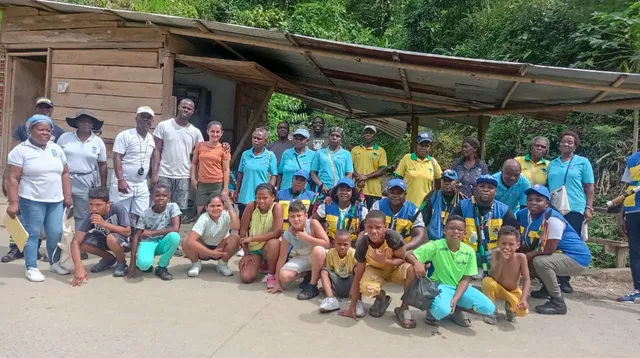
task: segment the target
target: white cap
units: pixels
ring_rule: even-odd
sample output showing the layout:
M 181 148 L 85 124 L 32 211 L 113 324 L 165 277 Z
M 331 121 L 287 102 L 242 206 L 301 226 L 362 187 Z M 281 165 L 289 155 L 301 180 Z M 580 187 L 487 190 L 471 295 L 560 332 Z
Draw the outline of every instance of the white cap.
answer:
M 150 107 L 146 106 L 143 106 L 138 108 L 136 114 L 146 113 L 151 115 L 153 117 L 155 116 L 154 112 Z
M 371 129 L 374 133 L 377 133 L 377 130 L 375 126 L 373 125 L 366 125 L 363 130 L 363 131 L 367 129 Z

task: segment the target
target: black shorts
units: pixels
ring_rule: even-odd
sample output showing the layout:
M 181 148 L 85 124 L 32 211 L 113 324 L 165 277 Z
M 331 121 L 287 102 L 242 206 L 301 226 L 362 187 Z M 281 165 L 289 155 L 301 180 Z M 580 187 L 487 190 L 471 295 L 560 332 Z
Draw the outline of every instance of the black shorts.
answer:
M 87 233 L 82 243 L 95 247 L 101 250 L 109 251 L 110 249 L 107 244 L 107 237 L 102 233 L 93 231 L 93 232 Z M 116 233 L 111 233 L 117 240 L 119 245 L 127 251 L 130 249 L 130 243 L 129 238 L 123 236 Z
M 332 290 L 334 295 L 341 298 L 348 298 L 352 287 L 354 277 L 353 274 L 346 278 L 341 277 L 327 267 L 325 267 L 321 270 L 328 272 Z

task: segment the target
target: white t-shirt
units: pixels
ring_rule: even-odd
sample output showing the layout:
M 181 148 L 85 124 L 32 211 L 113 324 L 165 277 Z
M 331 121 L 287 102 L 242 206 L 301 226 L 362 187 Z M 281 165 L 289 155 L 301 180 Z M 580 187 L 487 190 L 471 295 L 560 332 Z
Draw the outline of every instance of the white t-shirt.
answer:
M 49 142 L 44 150 L 34 145 L 28 139 L 14 148 L 8 155 L 8 164 L 22 168 L 22 174 L 19 183 L 19 197 L 40 202 L 48 202 L 53 203 L 62 201 L 64 197 L 62 187 L 62 173 L 67 160 L 65 153 L 60 146 L 53 142 Z
M 90 173 L 94 171 L 98 162 L 106 162 L 107 158 L 105 144 L 101 138 L 93 134 L 83 143 L 77 136 L 76 131 L 66 132 L 60 136 L 57 143 L 63 150 L 67 158 L 67 163 L 70 174 Z
M 211 219 L 208 213 L 203 213 L 194 225 L 192 230 L 200 235 L 200 240 L 206 244 L 206 245 L 215 246 L 219 245 L 222 240 L 229 235 L 231 221 L 228 212 L 224 209 L 217 223 Z
M 190 156 L 197 143 L 204 141 L 200 130 L 190 124 L 185 128 L 176 123 L 175 119 L 169 119 L 158 124 L 153 135 L 163 141 L 163 147 L 159 170 L 159 176 L 170 178 L 190 178 L 191 161 Z
M 123 154 L 122 163 L 122 167 L 123 177 L 125 181 L 135 184 L 145 182 L 149 171 L 151 157 L 155 147 L 153 136 L 148 132 L 144 139 L 138 134 L 137 130 L 134 128 L 121 132 L 116 136 L 113 147 L 113 152 Z M 112 182 L 117 185 L 118 180 L 116 175 L 112 175 Z M 142 167 L 144 171 L 141 176 L 137 171 Z
M 549 234 L 548 239 L 553 240 L 561 240 L 563 235 L 563 233 L 566 227 L 566 224 L 561 220 L 555 217 L 550 217 L 548 220 L 549 230 Z

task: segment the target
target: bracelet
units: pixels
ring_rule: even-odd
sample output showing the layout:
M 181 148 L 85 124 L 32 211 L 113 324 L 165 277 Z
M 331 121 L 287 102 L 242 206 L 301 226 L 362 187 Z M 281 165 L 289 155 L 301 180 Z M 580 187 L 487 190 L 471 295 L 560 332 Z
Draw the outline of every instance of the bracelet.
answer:
M 586 210 L 587 209 L 591 210 L 591 212 L 594 212 L 594 208 L 591 206 L 586 206 Z

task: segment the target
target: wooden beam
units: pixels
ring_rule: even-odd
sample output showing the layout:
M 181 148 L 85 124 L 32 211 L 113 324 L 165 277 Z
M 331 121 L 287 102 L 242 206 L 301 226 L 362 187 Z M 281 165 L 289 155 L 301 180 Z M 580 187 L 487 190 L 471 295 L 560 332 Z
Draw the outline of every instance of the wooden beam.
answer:
M 40 42 L 38 43 L 27 43 L 3 44 L 6 49 L 11 50 L 21 50 L 50 48 L 57 49 L 81 49 L 85 50 L 90 49 L 155 49 L 164 47 L 162 42 L 101 42 L 81 43 L 67 42 L 63 43 L 45 42 Z
M 52 48 L 48 48 L 47 51 L 47 65 L 46 69 L 45 86 L 45 91 L 44 95 L 48 97 L 50 97 L 51 93 L 52 73 L 53 53 Z
M 610 85 L 611 87 L 616 88 L 620 86 L 628 77 L 627 75 L 623 74 Z M 608 92 L 609 91 L 601 91 L 601 92 L 592 98 L 589 102 L 590 103 L 595 103 L 600 101 L 601 99 L 605 97 Z
M 163 65 L 162 69 L 163 73 L 162 98 L 162 107 L 163 119 L 168 119 L 174 117 L 176 108 L 172 104 L 173 89 L 174 71 L 174 55 L 169 53 L 163 58 Z
M 501 108 L 505 108 L 508 102 L 512 95 L 520 84 L 520 82 L 514 82 L 509 90 L 505 96 L 501 104 Z M 523 65 L 520 70 L 520 76 L 524 76 L 528 70 L 528 65 Z
M 479 153 L 480 159 L 485 159 L 485 155 L 486 153 L 485 149 L 486 139 L 486 132 L 489 126 L 490 118 L 489 116 L 478 116 L 478 139 L 480 143 Z
M 77 43 L 77 48 L 84 48 L 85 44 L 96 42 L 139 42 L 143 43 L 154 42 L 165 42 L 165 36 L 150 28 L 88 28 L 84 29 L 60 30 L 13 31 L 3 31 L 0 35 L 0 41 L 6 44 L 43 43 L 49 44 L 43 48 L 51 47 L 54 48 L 56 43 Z
M 636 110 L 634 110 L 633 129 L 633 151 L 634 153 L 638 151 L 638 141 L 639 121 L 639 112 L 636 108 Z
M 233 165 L 238 158 L 242 151 L 244 143 L 247 139 L 252 133 L 257 123 L 260 119 L 262 114 L 267 107 L 270 99 L 275 89 L 275 86 L 271 86 L 268 90 L 265 95 L 265 97 L 255 112 L 253 112 L 249 120 L 249 124 L 244 133 L 242 137 L 236 146 L 236 149 L 233 154 L 231 160 L 231 165 Z
M 8 56 L 17 57 L 25 57 L 44 56 L 48 56 L 49 52 L 47 51 L 40 51 L 36 52 L 13 52 L 7 53 Z
M 38 1 L 30 0 L 30 3 L 34 4 L 35 7 L 43 9 L 55 14 L 56 13 L 58 13 L 58 11 L 51 7 L 43 3 Z
M 402 68 L 398 68 L 399 74 L 406 97 L 410 99 L 413 98 L 406 73 L 406 71 Z M 396 62 L 401 62 L 399 55 L 396 51 L 392 55 L 392 59 Z M 415 113 L 415 105 L 410 103 L 409 107 L 409 111 L 413 114 Z M 417 131 L 416 133 L 416 137 L 412 139 L 415 141 L 417 138 Z M 412 124 L 413 122 L 413 118 L 416 116 L 412 116 Z
M 247 58 L 238 52 L 230 46 L 225 42 L 216 40 L 216 44 L 217 43 L 228 51 L 230 52 L 240 59 L 247 62 Z M 213 31 L 208 28 L 199 20 L 193 20 L 192 23 L 201 31 L 205 33 L 213 33 Z
M 305 59 L 315 70 L 330 86 L 335 86 L 335 83 L 325 74 L 323 70 L 318 64 L 311 54 L 306 50 L 303 54 Z M 334 95 L 348 111 L 351 115 L 354 111 L 341 93 L 337 91 L 332 91 Z M 289 33 L 285 33 L 285 36 L 290 43 L 297 47 L 299 47 L 298 43 L 293 36 Z
M 414 114 L 416 113 L 412 113 L 411 118 L 411 136 L 410 147 L 412 152 L 416 152 L 417 143 L 417 139 L 419 132 L 419 117 Z
M 171 28 L 169 31 L 174 34 L 204 38 L 242 44 L 252 46 L 275 49 L 303 54 L 306 51 L 310 51 L 315 56 L 325 57 L 346 60 L 358 63 L 364 63 L 394 68 L 400 67 L 409 70 L 447 74 L 469 77 L 481 78 L 504 81 L 536 84 L 579 89 L 598 91 L 602 91 L 607 90 L 611 92 L 619 93 L 640 94 L 640 88 L 612 88 L 608 86 L 604 86 L 561 80 L 503 74 L 488 72 L 475 72 L 462 69 L 452 68 L 447 68 L 402 62 L 397 64 L 394 61 L 362 56 L 350 55 L 335 51 L 315 49 L 308 49 L 287 44 L 276 43 L 263 40 L 224 34 L 209 34 L 187 29 Z

